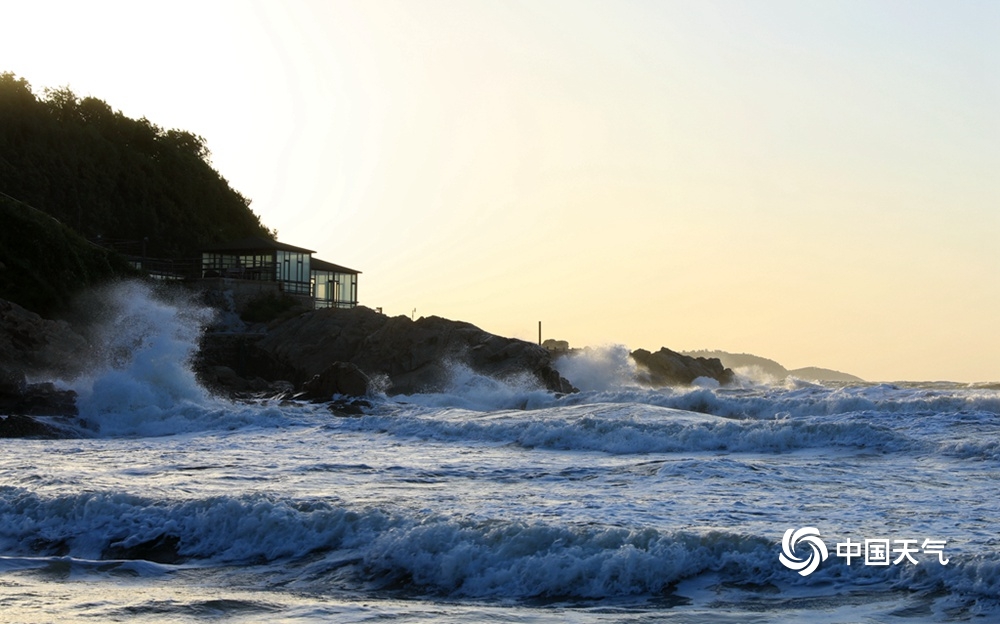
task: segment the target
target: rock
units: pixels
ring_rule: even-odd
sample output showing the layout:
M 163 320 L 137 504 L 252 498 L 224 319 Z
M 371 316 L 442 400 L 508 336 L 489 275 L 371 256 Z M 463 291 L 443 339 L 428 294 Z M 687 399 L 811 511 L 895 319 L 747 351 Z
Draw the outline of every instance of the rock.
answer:
M 355 397 L 366 396 L 369 392 L 371 383 L 369 377 L 353 363 L 335 362 L 316 375 L 302 386 L 303 398 L 310 400 L 329 401 L 336 395 Z
M 720 360 L 716 358 L 696 358 L 684 355 L 663 347 L 655 354 L 641 348 L 632 352 L 631 356 L 640 369 L 639 381 L 647 385 L 658 387 L 673 385 L 688 385 L 701 376 L 717 380 L 722 384 L 730 384 L 734 379 L 734 373 L 730 369 L 723 367 Z
M 26 383 L 26 379 L 23 371 L 11 366 L 5 361 L 0 363 L 0 398 L 4 395 L 13 395 L 20 394 L 23 390 Z
M 200 382 L 215 394 L 233 399 L 252 399 L 294 391 L 294 384 L 285 380 L 296 377 L 297 372 L 280 362 L 271 354 L 257 347 L 264 335 L 260 333 L 209 333 L 202 335 L 199 350 L 194 359 L 193 368 Z
M 71 390 L 59 390 L 52 384 L 47 382 L 38 384 L 25 384 L 18 393 L 0 394 L 0 414 L 9 414 L 51 416 L 76 416 L 78 412 L 76 406 L 76 393 Z
M 371 403 L 362 399 L 344 400 L 342 399 L 331 402 L 328 407 L 329 411 L 334 415 L 340 417 L 353 417 L 360 416 L 365 414 L 365 409 L 373 407 Z
M 0 415 L 0 438 L 37 438 L 52 439 L 62 437 L 55 429 L 29 416 L 16 414 Z
M 9 379 L 29 373 L 62 376 L 73 375 L 84 364 L 82 360 L 89 350 L 88 342 L 64 321 L 48 320 L 7 300 L 0 300 L 0 363 L 0 386 L 9 384 Z
M 440 391 L 446 388 L 453 374 L 452 367 L 457 364 L 466 366 L 475 373 L 498 379 L 512 378 L 526 374 L 534 377 L 541 386 L 556 392 L 571 392 L 576 390 L 551 367 L 551 354 L 540 346 L 524 341 L 497 336 L 486 332 L 471 324 L 434 317 L 421 318 L 415 322 L 404 316 L 391 318 L 378 330 L 365 339 L 358 352 L 351 360 L 370 374 L 383 374 L 388 376 L 392 384 L 391 392 L 407 394 Z
M 0 438 L 64 438 L 68 435 L 65 431 L 39 420 L 35 416 L 73 417 L 77 415 L 76 400 L 76 393 L 70 390 L 59 390 L 49 383 L 25 384 L 11 392 L 0 392 Z
M 294 393 L 294 384 L 288 381 L 282 380 L 278 380 L 268 383 L 266 390 L 275 395 L 290 394 Z
M 129 546 L 125 546 L 126 540 L 110 544 L 101 554 L 101 558 L 105 560 L 113 559 L 120 560 L 142 560 L 164 564 L 174 564 L 182 560 L 178 550 L 180 538 L 174 535 L 162 534 L 149 540 Z
M 207 385 L 214 387 L 221 387 L 231 392 L 243 392 L 250 389 L 250 382 L 236 374 L 234 370 L 226 366 L 213 366 L 208 370 L 203 378 Z
M 50 383 L 29 384 L 26 377 L 45 374 L 70 375 L 81 365 L 88 351 L 88 342 L 64 322 L 48 320 L 9 301 L 0 300 L 0 419 L 0 438 L 29 437 L 52 438 L 65 437 L 65 433 L 33 416 L 77 416 L 76 394 L 68 390 L 60 390 Z
M 365 338 L 378 331 L 390 318 L 364 307 L 359 306 L 351 309 L 329 308 L 302 314 L 269 328 L 268 334 L 254 345 L 270 355 L 278 365 L 287 365 L 295 373 L 283 377 L 294 382 L 301 383 L 320 373 L 333 362 L 349 362 L 357 354 Z
M 556 392 L 572 392 L 576 390 L 551 365 L 551 354 L 541 347 L 524 341 L 492 335 L 470 324 L 436 317 L 422 318 L 416 321 L 404 316 L 391 318 L 361 306 L 350 309 L 327 309 L 304 313 L 271 328 L 255 346 L 271 355 L 281 364 L 295 371 L 292 379 L 307 380 L 322 373 L 334 362 L 352 363 L 369 377 L 387 376 L 391 384 L 388 391 L 394 394 L 440 391 L 446 388 L 451 378 L 453 364 L 465 365 L 475 373 L 500 379 L 526 375 L 534 377 L 541 386 Z

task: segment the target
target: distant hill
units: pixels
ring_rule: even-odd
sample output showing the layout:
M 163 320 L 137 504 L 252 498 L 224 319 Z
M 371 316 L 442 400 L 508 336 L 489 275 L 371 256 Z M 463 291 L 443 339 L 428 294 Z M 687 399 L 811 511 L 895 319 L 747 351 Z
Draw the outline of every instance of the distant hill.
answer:
M 782 379 L 788 375 L 788 370 L 776 361 L 751 354 L 735 354 L 719 350 L 701 350 L 697 351 L 684 351 L 683 354 L 693 357 L 718 358 L 725 367 L 733 369 L 755 367 L 759 368 L 762 373 L 776 378 Z
M 806 380 L 847 382 L 862 382 L 864 380 L 856 376 L 830 369 L 815 367 L 806 367 L 790 370 L 788 374 L 793 377 Z
M 774 360 L 750 354 L 735 354 L 719 350 L 699 350 L 681 352 L 685 355 L 696 357 L 718 358 L 726 368 L 731 368 L 739 374 L 739 369 L 756 367 L 763 374 L 780 380 L 790 376 L 805 380 L 814 381 L 860 382 L 865 380 L 849 374 L 834 370 L 816 367 L 807 367 L 789 370 Z

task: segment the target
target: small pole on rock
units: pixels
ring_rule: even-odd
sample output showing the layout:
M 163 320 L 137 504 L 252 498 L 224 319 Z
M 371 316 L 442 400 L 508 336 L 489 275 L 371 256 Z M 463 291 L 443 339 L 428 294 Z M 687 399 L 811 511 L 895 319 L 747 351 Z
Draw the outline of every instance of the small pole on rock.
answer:
M 542 323 L 540 320 L 538 323 L 538 343 L 540 347 L 542 344 Z

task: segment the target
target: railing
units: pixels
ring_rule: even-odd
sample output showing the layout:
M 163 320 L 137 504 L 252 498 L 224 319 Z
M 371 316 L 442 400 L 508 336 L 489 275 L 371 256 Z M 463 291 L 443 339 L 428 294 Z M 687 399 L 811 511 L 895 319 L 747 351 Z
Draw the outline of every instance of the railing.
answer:
M 144 271 L 156 279 L 172 281 L 177 281 L 193 279 L 198 277 L 197 266 L 197 261 L 189 259 L 174 259 L 146 258 L 131 256 L 126 256 L 134 267 Z
M 274 263 L 266 263 L 253 266 L 232 266 L 217 258 L 208 258 L 200 261 L 201 277 L 210 278 L 220 277 L 261 281 L 276 281 L 276 267 Z
M 155 279 L 167 281 L 182 281 L 209 278 L 220 278 L 274 282 L 282 292 L 293 295 L 313 296 L 312 282 L 302 281 L 278 280 L 277 264 L 273 262 L 258 263 L 252 266 L 232 265 L 232 259 L 222 256 L 204 256 L 192 259 L 173 259 L 144 257 L 145 241 L 98 238 L 90 241 L 96 244 L 117 251 L 122 254 L 133 267 L 145 272 Z M 358 305 L 358 301 L 351 301 L 316 299 L 316 308 L 351 308 Z

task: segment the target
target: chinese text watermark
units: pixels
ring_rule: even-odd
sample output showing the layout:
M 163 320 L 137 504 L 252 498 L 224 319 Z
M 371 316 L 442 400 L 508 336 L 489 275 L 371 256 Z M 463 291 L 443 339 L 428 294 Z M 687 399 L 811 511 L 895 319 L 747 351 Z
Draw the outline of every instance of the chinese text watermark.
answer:
M 926 538 L 922 540 L 916 539 L 865 539 L 861 541 L 853 541 L 849 538 L 845 541 L 836 543 L 834 553 L 836 557 L 844 558 L 846 565 L 851 565 L 853 560 L 863 560 L 865 566 L 916 565 L 927 555 L 935 556 L 939 565 L 947 565 L 949 561 L 944 552 L 946 540 Z M 779 561 L 789 569 L 797 571 L 803 576 L 807 576 L 815 571 L 821 563 L 829 557 L 829 552 L 816 527 L 804 527 L 799 529 L 788 529 L 783 536 Z

